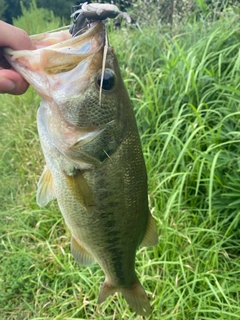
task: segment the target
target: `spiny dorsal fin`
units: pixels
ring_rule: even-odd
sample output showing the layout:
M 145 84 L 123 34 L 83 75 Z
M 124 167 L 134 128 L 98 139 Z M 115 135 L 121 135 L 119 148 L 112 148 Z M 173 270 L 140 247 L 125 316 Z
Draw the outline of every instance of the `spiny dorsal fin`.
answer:
M 146 232 L 142 241 L 140 245 L 141 246 L 156 246 L 158 243 L 158 236 L 157 229 L 155 221 L 152 216 L 150 212 L 149 211 L 148 223 L 147 227 Z
M 95 260 L 90 253 L 89 253 L 82 247 L 77 239 L 72 235 L 71 242 L 71 251 L 73 256 L 77 263 L 84 266 L 89 266 L 96 262 L 95 261 Z
M 46 205 L 52 200 L 56 198 L 54 188 L 54 184 L 50 170 L 45 166 L 45 167 L 41 176 L 38 183 L 38 187 L 37 191 L 36 200 L 39 206 L 42 207 Z

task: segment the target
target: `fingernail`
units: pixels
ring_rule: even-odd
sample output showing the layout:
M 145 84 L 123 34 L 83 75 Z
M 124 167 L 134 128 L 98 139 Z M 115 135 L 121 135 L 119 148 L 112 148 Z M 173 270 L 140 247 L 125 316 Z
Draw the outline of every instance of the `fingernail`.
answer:
M 8 79 L 4 78 L 0 79 L 0 93 L 9 93 L 15 89 L 15 83 L 12 81 Z

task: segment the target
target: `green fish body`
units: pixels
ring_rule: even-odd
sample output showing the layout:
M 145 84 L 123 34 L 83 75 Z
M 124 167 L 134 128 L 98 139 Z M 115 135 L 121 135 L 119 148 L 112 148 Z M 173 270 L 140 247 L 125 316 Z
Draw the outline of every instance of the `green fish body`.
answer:
M 147 176 L 139 136 L 132 106 L 122 79 L 114 51 L 107 43 L 105 25 L 100 21 L 92 24 L 82 35 L 73 38 L 66 32 L 57 32 L 32 36 L 37 49 L 32 51 L 17 51 L 6 49 L 5 54 L 11 65 L 33 86 L 42 98 L 37 117 L 39 135 L 46 162 L 46 166 L 38 183 L 37 201 L 40 206 L 44 206 L 51 200 L 56 198 L 65 221 L 72 235 L 71 244 L 71 251 L 76 261 L 81 265 L 88 266 L 97 261 L 105 274 L 105 280 L 100 291 L 98 302 L 103 302 L 107 297 L 115 292 L 121 292 L 133 310 L 141 315 L 150 315 L 150 307 L 147 296 L 135 273 L 135 257 L 137 248 L 141 245 L 151 246 L 157 244 L 156 225 L 148 209 Z M 106 61 L 103 69 L 104 52 L 106 52 Z

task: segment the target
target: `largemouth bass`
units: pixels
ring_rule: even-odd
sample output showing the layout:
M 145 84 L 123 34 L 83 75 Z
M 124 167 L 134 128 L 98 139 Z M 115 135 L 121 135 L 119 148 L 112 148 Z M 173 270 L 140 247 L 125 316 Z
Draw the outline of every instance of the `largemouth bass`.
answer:
M 32 51 L 16 51 L 6 48 L 5 54 L 9 62 L 36 90 L 43 99 L 37 114 L 38 130 L 46 165 L 38 184 L 37 201 L 40 206 L 44 206 L 56 198 L 65 221 L 72 235 L 71 242 L 71 251 L 75 259 L 80 265 L 88 266 L 97 261 L 105 274 L 105 279 L 99 294 L 98 302 L 102 303 L 108 296 L 116 292 L 121 292 L 135 313 L 146 316 L 150 314 L 150 305 L 146 294 L 135 273 L 135 257 L 138 246 L 149 246 L 157 244 L 157 234 L 155 222 L 149 211 L 147 189 L 147 176 L 137 127 L 132 106 L 121 76 L 117 60 L 113 48 L 108 45 L 105 25 L 101 20 L 88 25 L 82 34 L 72 38 L 68 30 L 31 36 L 37 49 Z

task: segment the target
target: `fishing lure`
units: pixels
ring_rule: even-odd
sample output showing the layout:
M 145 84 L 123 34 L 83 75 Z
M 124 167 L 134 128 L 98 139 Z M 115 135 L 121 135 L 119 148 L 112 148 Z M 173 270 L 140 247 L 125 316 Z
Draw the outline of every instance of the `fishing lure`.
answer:
M 84 33 L 86 29 L 88 23 L 101 20 L 104 20 L 108 18 L 114 19 L 118 16 L 120 16 L 128 23 L 132 22 L 130 16 L 125 12 L 121 12 L 116 5 L 104 3 L 90 3 L 89 5 L 87 2 L 71 7 L 75 10 L 70 17 L 73 18 L 73 23 L 68 31 L 74 36 Z

